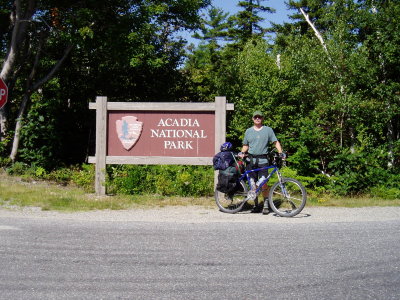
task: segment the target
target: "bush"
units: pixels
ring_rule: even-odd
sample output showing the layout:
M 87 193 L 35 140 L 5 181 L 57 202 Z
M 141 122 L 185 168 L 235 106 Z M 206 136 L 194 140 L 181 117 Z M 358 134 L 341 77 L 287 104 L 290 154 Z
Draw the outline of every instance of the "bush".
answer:
M 151 180 L 147 181 L 147 166 L 116 165 L 118 166 L 107 166 L 107 180 L 106 185 L 109 193 L 134 194 L 143 194 L 145 190 L 149 188 L 153 188 Z
M 11 166 L 12 164 L 12 162 L 10 158 L 8 157 L 5 158 L 1 157 L 0 158 L 0 168 L 7 168 Z
M 7 174 L 12 175 L 24 175 L 27 171 L 29 168 L 30 167 L 26 164 L 21 162 L 16 162 L 6 169 Z
M 83 164 L 80 169 L 79 167 L 78 167 L 74 169 L 71 175 L 71 181 L 77 185 L 77 186 L 82 187 L 85 191 L 90 192 L 94 192 L 95 170 L 95 165 L 91 164 Z
M 351 153 L 348 150 L 336 156 L 334 161 L 329 165 L 334 171 L 334 175 L 328 188 L 339 195 L 353 195 L 357 194 L 368 193 L 373 187 L 377 187 L 389 189 L 393 187 L 397 188 L 399 184 L 395 174 L 396 170 L 387 168 L 387 155 L 384 151 L 376 150 L 374 151 L 357 152 Z
M 152 166 L 133 165 L 111 166 L 107 170 L 107 185 L 109 193 L 134 194 L 158 194 L 166 196 L 176 195 L 177 196 L 204 196 L 213 194 L 213 186 L 214 174 L 211 167 L 199 166 L 156 165 Z
M 69 183 L 70 183 L 72 177 L 73 171 L 71 168 L 64 168 L 66 167 L 58 169 L 52 171 L 48 174 L 45 177 L 45 179 L 53 181 L 57 183 L 65 185 Z
M 392 200 L 396 199 L 400 199 L 400 188 L 389 188 L 385 186 L 378 186 L 370 188 L 370 192 L 371 196 L 374 197 L 385 199 L 389 199 Z

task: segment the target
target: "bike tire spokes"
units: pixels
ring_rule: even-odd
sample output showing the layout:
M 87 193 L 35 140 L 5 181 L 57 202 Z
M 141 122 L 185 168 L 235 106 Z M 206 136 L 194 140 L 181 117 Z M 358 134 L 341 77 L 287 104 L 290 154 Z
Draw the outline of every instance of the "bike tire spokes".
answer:
M 247 189 L 248 191 L 246 184 L 242 181 L 241 180 L 238 184 L 237 190 L 233 192 L 228 194 L 222 193 L 218 191 L 215 191 L 215 197 L 216 203 L 220 210 L 224 212 L 231 213 L 235 213 L 241 210 L 245 203 L 246 203 L 247 193 Z
M 272 188 L 270 194 L 270 205 L 273 211 L 275 211 L 278 215 L 286 217 L 291 217 L 298 214 L 305 206 L 306 198 L 306 193 L 304 188 L 297 180 L 289 178 L 285 178 L 281 183 L 276 183 Z

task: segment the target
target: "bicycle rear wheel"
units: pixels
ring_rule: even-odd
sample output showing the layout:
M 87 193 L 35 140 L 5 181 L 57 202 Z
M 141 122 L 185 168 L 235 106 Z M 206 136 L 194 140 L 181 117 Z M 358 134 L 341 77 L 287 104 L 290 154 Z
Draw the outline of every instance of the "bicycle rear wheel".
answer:
M 220 192 L 216 190 L 215 193 L 215 200 L 217 205 L 222 212 L 229 213 L 235 213 L 240 211 L 243 207 L 246 202 L 247 193 L 248 189 L 247 186 L 243 180 L 238 182 L 237 190 L 231 194 L 227 194 Z
M 280 216 L 285 217 L 292 217 L 296 215 L 301 212 L 305 205 L 307 196 L 305 189 L 300 182 L 292 178 L 282 178 L 282 183 L 278 182 L 273 185 L 270 191 L 269 196 L 269 203 L 271 208 L 274 212 Z

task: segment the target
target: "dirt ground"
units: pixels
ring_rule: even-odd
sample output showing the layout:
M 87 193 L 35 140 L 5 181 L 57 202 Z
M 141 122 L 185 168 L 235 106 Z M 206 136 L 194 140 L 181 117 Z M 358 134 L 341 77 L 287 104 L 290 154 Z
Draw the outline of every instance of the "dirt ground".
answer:
M 400 220 L 400 207 L 379 207 L 357 208 L 349 208 L 305 207 L 303 211 L 297 216 L 290 218 L 286 218 L 280 217 L 272 213 L 268 215 L 254 214 L 247 212 L 243 212 L 235 214 L 229 214 L 220 212 L 217 208 L 208 208 L 188 206 L 177 206 L 152 209 L 136 209 L 116 211 L 114 210 L 107 210 L 69 213 L 50 211 L 41 211 L 41 209 L 32 207 L 26 208 L 0 208 L 0 227 L 1 225 L 1 218 L 9 217 L 14 218 L 44 218 L 51 219 L 55 218 L 59 219 L 88 221 L 123 222 L 155 222 L 186 223 L 235 222 L 233 223 L 244 222 L 281 223 L 296 224 L 300 223 L 343 222 L 368 222 L 381 221 Z

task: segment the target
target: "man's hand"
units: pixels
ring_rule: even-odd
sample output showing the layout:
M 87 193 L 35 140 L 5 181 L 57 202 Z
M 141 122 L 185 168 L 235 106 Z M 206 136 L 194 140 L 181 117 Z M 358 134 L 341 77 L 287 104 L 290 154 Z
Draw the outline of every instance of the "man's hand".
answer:
M 285 160 L 287 156 L 286 155 L 286 154 L 282 152 L 283 153 L 279 153 L 279 157 L 283 160 Z
M 241 152 L 239 152 L 238 154 L 238 158 L 239 157 L 243 159 L 245 157 L 245 153 Z

